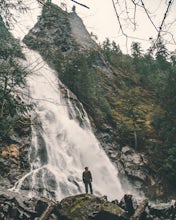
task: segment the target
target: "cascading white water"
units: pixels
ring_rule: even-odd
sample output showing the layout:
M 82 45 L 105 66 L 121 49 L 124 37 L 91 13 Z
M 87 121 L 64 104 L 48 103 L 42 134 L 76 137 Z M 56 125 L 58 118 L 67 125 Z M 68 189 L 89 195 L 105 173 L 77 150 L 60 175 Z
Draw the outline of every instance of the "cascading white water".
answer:
M 69 117 L 69 111 L 67 103 L 62 98 L 62 96 L 59 90 L 59 82 L 54 71 L 43 61 L 39 54 L 24 47 L 24 51 L 26 58 L 26 66 L 32 71 L 27 80 L 27 84 L 29 87 L 29 94 L 32 100 L 35 104 L 35 109 L 32 119 L 34 125 L 32 127 L 32 144 L 30 160 L 31 162 L 31 172 L 25 176 L 16 184 L 16 188 L 28 190 L 31 192 L 42 194 L 49 197 L 55 197 L 59 200 L 67 196 L 80 193 L 84 193 L 84 187 L 82 181 L 82 173 L 85 166 L 87 166 L 91 169 L 93 177 L 93 187 L 95 195 L 106 195 L 111 199 L 120 198 L 124 195 L 117 175 L 117 171 L 108 158 L 96 139 L 89 126 L 80 127 L 79 122 Z M 87 123 L 88 119 L 85 113 L 85 120 Z
M 32 194 L 38 194 L 50 197 L 59 200 L 67 196 L 80 193 L 84 193 L 84 186 L 82 182 L 82 173 L 85 166 L 88 166 L 92 172 L 93 178 L 93 186 L 94 194 L 99 195 L 107 195 L 109 199 L 120 199 L 124 194 L 118 177 L 118 173 L 116 169 L 112 164 L 97 140 L 91 130 L 90 126 L 85 125 L 89 123 L 86 114 L 82 115 L 85 126 L 81 127 L 75 118 L 78 111 L 74 113 L 74 108 L 72 108 L 71 102 L 63 100 L 59 87 L 60 83 L 56 75 L 55 71 L 50 68 L 42 59 L 38 53 L 28 49 L 24 44 L 23 46 L 23 52 L 26 57 L 26 61 L 23 61 L 23 65 L 27 66 L 31 73 L 27 79 L 27 84 L 31 101 L 36 104 L 32 116 L 32 142 L 30 158 L 31 166 L 31 171 L 16 183 L 15 190 L 26 190 Z M 31 24 L 26 14 L 25 19 L 21 18 L 12 33 L 21 40 L 27 32 Z M 35 23 L 40 10 L 37 10 L 36 17 L 32 19 Z M 70 109 L 71 107 L 72 117 L 70 117 Z M 34 10 L 30 15 L 30 16 L 34 15 Z M 21 29 L 18 28 L 20 24 Z

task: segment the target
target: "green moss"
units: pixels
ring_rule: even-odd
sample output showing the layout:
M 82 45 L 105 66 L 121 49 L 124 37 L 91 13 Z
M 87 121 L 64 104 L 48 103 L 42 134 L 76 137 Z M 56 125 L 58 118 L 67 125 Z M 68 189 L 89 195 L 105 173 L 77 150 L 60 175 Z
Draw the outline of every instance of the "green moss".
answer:
M 73 196 L 69 197 L 66 198 L 61 201 L 61 206 L 60 215 L 65 218 L 78 220 L 82 219 L 84 220 L 89 219 L 90 214 L 91 214 L 94 212 L 102 212 L 102 211 L 106 212 L 110 214 L 118 215 L 118 216 L 123 214 L 124 212 L 122 209 L 115 205 L 111 203 L 93 195 L 86 194 L 82 194 L 82 195 Z
M 99 208 L 101 211 L 109 212 L 109 213 L 117 215 L 120 215 L 124 212 L 120 209 L 117 209 L 117 205 L 110 203 L 103 203 L 105 204 L 101 204 Z

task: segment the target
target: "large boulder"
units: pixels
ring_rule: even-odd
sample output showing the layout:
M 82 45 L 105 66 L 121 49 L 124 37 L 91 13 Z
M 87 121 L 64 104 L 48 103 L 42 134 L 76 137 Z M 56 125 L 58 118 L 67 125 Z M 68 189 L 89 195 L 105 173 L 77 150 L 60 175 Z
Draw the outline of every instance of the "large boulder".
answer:
M 119 161 L 119 167 L 121 167 L 120 172 L 125 174 L 128 176 L 133 177 L 133 179 L 135 179 L 139 180 L 144 183 L 148 182 L 149 180 L 150 173 L 149 169 L 147 165 L 147 162 L 144 156 L 144 155 L 135 152 L 135 150 L 127 146 L 124 146 L 121 151 L 121 153 Z
M 107 201 L 106 197 L 97 197 L 93 195 L 87 194 L 80 194 L 82 195 L 72 196 L 68 197 L 62 200 L 60 204 L 61 208 L 59 210 L 60 215 L 61 219 L 68 220 L 86 220 L 90 219 L 103 220 L 122 220 L 126 219 L 126 212 L 118 206 L 108 201 Z

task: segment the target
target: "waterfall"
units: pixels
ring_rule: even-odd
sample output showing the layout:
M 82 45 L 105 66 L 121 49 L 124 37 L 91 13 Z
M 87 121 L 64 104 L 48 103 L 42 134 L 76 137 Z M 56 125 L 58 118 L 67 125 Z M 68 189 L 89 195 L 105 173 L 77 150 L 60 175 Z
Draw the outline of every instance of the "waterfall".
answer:
M 83 193 L 85 192 L 84 186 L 82 180 L 82 173 L 85 166 L 88 166 L 92 173 L 93 179 L 93 189 L 95 195 L 107 195 L 109 199 L 119 199 L 124 195 L 118 176 L 118 172 L 112 164 L 96 138 L 92 132 L 88 117 L 83 109 L 75 108 L 69 98 L 65 100 L 61 91 L 61 83 L 57 77 L 57 73 L 46 64 L 38 53 L 29 49 L 23 44 L 23 52 L 27 60 L 22 62 L 30 72 L 28 76 L 26 85 L 31 102 L 35 104 L 31 115 L 32 125 L 32 135 L 31 150 L 29 158 L 31 165 L 31 171 L 19 180 L 12 189 L 17 191 L 26 190 L 32 196 L 37 195 L 41 195 L 60 200 L 67 196 Z M 24 36 L 37 20 L 37 16 L 40 14 L 40 10 L 33 6 L 33 13 L 29 12 L 31 14 L 17 18 L 18 23 L 12 33 L 21 40 Z M 82 126 L 77 118 L 78 116 L 82 121 Z M 67 89 L 67 96 L 69 97 L 70 91 Z M 35 16 L 31 19 L 33 23 L 30 22 L 30 16 Z M 36 16 L 34 9 L 36 9 Z
M 60 83 L 57 77 L 57 73 L 48 66 L 37 52 L 30 50 L 25 46 L 23 46 L 23 52 L 26 57 L 26 61 L 23 61 L 23 65 L 27 66 L 30 73 L 27 79 L 28 92 L 32 103 L 34 103 L 34 109 L 31 117 L 32 121 L 32 143 L 30 157 L 31 171 L 16 183 L 15 190 L 27 190 L 33 195 L 38 194 L 59 200 L 67 196 L 73 195 L 85 192 L 82 180 L 82 173 L 85 166 L 88 166 L 92 172 L 93 178 L 93 189 L 95 195 L 106 195 L 111 199 L 116 199 L 121 198 L 123 194 L 117 171 L 110 161 L 91 130 L 88 118 L 85 112 L 75 111 L 70 101 L 65 101 L 60 90 L 61 81 Z M 79 120 L 76 120 L 76 114 L 81 113 L 80 119 L 81 117 L 84 122 L 84 126 L 80 126 Z

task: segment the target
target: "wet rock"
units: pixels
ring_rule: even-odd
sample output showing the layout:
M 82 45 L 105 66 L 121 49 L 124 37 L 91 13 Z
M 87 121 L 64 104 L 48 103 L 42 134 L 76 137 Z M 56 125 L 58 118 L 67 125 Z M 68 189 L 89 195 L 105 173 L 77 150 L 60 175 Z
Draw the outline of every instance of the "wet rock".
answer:
M 147 161 L 144 155 L 139 153 L 136 153 L 135 150 L 127 146 L 126 146 L 122 148 L 118 162 L 119 173 L 127 176 L 130 181 L 131 182 L 135 185 L 141 188 L 145 186 L 154 184 L 154 178 L 152 178 L 152 174 Z
M 155 216 L 156 216 L 160 219 L 171 220 L 175 220 L 176 218 L 176 201 L 174 200 L 175 201 L 171 201 L 171 203 L 163 204 L 161 203 L 157 205 L 155 204 L 150 205 L 149 208 L 150 215 Z
M 119 206 L 125 210 L 126 212 L 127 210 L 128 216 L 128 217 L 132 216 L 134 214 L 136 206 L 135 202 L 136 204 L 136 202 L 133 197 L 132 195 L 126 194 L 125 194 L 121 201 L 120 200 Z
M 17 193 L 4 190 L 2 191 L 0 191 L 0 215 L 2 220 L 6 220 L 6 219 L 10 220 L 14 220 L 23 219 L 23 220 L 30 219 L 34 219 L 37 215 L 37 214 L 34 209 L 35 205 L 35 198 L 33 201 L 33 205 L 29 204 L 31 205 L 29 208 L 27 201 L 32 199 L 27 198 L 27 196 L 18 194 L 19 193 Z

